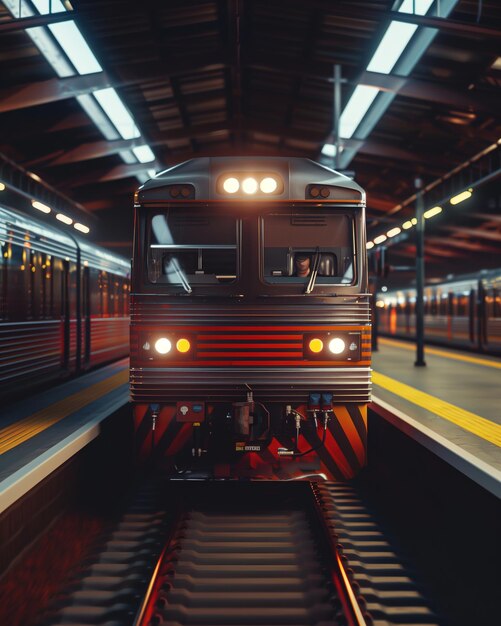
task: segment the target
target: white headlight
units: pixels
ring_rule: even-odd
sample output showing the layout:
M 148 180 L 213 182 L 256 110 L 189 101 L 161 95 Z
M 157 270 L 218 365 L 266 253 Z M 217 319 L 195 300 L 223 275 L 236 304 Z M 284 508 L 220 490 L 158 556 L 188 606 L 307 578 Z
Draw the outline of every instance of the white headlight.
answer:
M 345 342 L 343 339 L 339 338 L 333 338 L 329 343 L 329 350 L 334 354 L 341 354 L 345 349 Z
M 257 192 L 258 186 L 257 180 L 251 177 L 250 177 L 245 179 L 244 179 L 242 183 L 242 188 L 245 194 L 253 194 Z
M 166 354 L 170 352 L 172 345 L 170 340 L 166 338 L 159 338 L 155 343 L 155 349 L 158 353 L 162 354 Z
M 230 194 L 236 193 L 239 190 L 240 184 L 237 178 L 231 177 L 230 177 L 223 182 L 223 187 L 224 191 Z
M 272 193 L 276 191 L 278 186 L 277 182 L 274 178 L 270 177 L 265 177 L 267 178 L 262 179 L 260 183 L 260 190 L 264 193 Z

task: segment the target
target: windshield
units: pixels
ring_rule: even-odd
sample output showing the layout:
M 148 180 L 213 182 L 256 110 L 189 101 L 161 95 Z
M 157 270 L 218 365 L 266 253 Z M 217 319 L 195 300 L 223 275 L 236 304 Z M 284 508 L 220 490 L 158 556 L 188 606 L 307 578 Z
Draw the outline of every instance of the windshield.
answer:
M 226 216 L 189 212 L 185 209 L 172 208 L 153 215 L 149 221 L 147 272 L 149 282 L 170 285 L 191 293 L 193 286 L 225 284 L 234 282 L 237 277 L 237 219 Z
M 277 284 L 300 283 L 304 284 L 304 293 L 311 293 L 316 285 L 352 284 L 354 280 L 354 221 L 352 215 L 323 210 L 311 209 L 303 212 L 271 213 L 263 218 L 262 227 L 264 250 L 264 280 L 268 283 Z

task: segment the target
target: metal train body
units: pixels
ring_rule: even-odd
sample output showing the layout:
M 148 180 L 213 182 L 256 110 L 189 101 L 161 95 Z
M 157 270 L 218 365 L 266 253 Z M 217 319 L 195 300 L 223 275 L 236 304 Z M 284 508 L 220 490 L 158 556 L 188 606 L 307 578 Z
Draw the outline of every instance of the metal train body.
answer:
M 426 286 L 424 294 L 425 308 L 425 341 L 501 355 L 501 270 L 491 270 L 460 277 L 438 284 Z M 415 316 L 414 309 L 416 294 L 414 289 L 380 293 L 377 298 L 378 314 L 378 326 L 382 334 L 405 338 L 413 338 L 415 334 Z
M 128 355 L 128 345 L 130 274 L 129 262 L 79 238 L 4 206 L 0 207 L 0 399 L 12 398 L 29 388 L 69 376 L 105 362 Z
M 347 479 L 357 473 L 366 463 L 367 429 L 367 406 L 370 396 L 370 318 L 365 247 L 365 193 L 352 180 L 305 158 L 195 158 L 161 173 L 141 187 L 136 195 L 134 248 L 131 303 L 131 397 L 134 404 L 137 448 L 142 457 L 152 457 L 178 477 L 282 479 Z

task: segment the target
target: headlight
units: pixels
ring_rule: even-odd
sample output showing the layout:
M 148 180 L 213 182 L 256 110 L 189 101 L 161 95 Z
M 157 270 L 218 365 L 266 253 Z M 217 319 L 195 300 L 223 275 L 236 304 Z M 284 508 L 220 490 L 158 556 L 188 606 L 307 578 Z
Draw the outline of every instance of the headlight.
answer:
M 240 187 L 240 183 L 238 179 L 234 177 L 231 177 L 224 180 L 223 184 L 223 188 L 225 192 L 232 194 L 237 192 L 238 191 Z
M 346 345 L 344 340 L 338 337 L 334 338 L 329 341 L 329 348 L 330 352 L 337 355 L 342 353 L 345 349 Z
M 159 338 L 155 343 L 155 349 L 158 353 L 163 355 L 169 353 L 172 347 L 171 341 L 169 339 L 165 338 Z
M 256 179 L 251 177 L 247 177 L 249 178 L 244 179 L 242 183 L 242 190 L 247 194 L 251 195 L 256 193 L 258 189 L 258 184 Z

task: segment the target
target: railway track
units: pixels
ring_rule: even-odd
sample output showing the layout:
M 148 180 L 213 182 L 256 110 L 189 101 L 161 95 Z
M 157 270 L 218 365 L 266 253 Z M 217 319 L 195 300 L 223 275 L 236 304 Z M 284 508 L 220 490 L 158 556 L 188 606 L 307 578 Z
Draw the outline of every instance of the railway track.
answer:
M 345 485 L 271 484 L 184 484 L 166 488 L 159 486 L 143 490 L 106 539 L 102 546 L 77 575 L 71 587 L 56 602 L 51 613 L 42 622 L 43 626 L 101 624 L 105 626 L 308 626 L 381 626 L 385 624 L 437 624 L 435 619 L 352 489 Z

